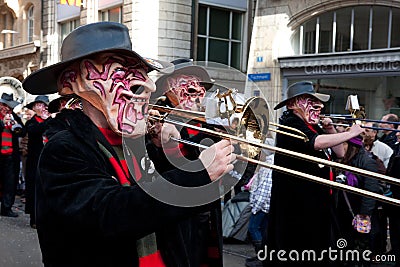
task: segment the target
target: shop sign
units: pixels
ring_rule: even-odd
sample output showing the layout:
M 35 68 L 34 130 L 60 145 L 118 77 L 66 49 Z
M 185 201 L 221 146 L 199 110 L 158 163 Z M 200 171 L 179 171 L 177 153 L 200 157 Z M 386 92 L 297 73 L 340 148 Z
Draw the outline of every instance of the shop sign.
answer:
M 394 62 L 382 62 L 364 63 L 352 64 L 330 65 L 308 66 L 304 67 L 304 73 L 307 75 L 314 75 L 335 74 L 346 74 L 357 73 L 380 72 L 389 72 L 396 71 L 396 72 L 400 70 L 400 64 L 399 60 Z

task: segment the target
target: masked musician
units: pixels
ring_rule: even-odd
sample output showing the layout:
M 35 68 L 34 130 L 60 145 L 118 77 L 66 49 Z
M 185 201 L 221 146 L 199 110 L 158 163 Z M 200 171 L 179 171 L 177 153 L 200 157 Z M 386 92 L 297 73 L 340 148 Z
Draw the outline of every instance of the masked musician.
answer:
M 156 104 L 190 111 L 200 111 L 202 108 L 202 103 L 207 90 L 213 86 L 213 82 L 205 68 L 194 65 L 189 59 L 178 59 L 171 62 L 175 65 L 175 69 L 172 73 L 161 76 L 156 82 L 157 93 L 152 97 L 158 99 Z M 222 235 L 221 204 L 219 200 L 213 202 L 208 211 L 200 213 L 187 220 L 181 222 L 180 225 L 183 230 L 182 235 L 189 253 L 199 260 L 198 264 L 211 267 L 216 266 L 222 266 Z M 168 160 L 162 159 L 155 161 L 162 164 L 158 164 L 154 167 L 161 173 L 171 169 L 176 165 L 180 165 L 187 160 L 196 160 L 201 152 L 198 148 L 180 143 L 179 147 L 182 157 L 168 164 Z M 215 137 L 205 135 L 201 132 L 184 127 L 180 129 L 180 138 L 196 143 L 201 143 L 203 139 Z M 151 142 L 147 147 L 150 158 L 163 156 L 165 154 L 157 152 L 162 147 L 155 142 Z M 184 119 L 184 122 L 191 123 L 199 127 L 205 127 L 201 123 Z M 156 97 L 161 95 L 162 92 L 163 97 Z M 208 253 L 213 250 L 215 253 Z
M 25 135 L 25 129 L 21 120 L 12 110 L 20 103 L 14 100 L 14 94 L 2 93 L 0 100 L 0 169 L 1 203 L 1 216 L 10 217 L 18 217 L 18 214 L 12 210 L 13 203 L 14 205 L 18 179 L 17 174 L 19 172 L 19 145 L 18 138 Z M 15 171 L 17 167 L 18 172 Z
M 306 250 L 314 250 L 319 253 L 331 245 L 331 230 L 333 223 L 330 212 L 332 196 L 329 187 L 297 177 L 273 171 L 273 184 L 271 196 L 269 224 L 267 242 L 268 251 L 273 250 L 277 251 L 282 250 L 289 252 L 293 250 L 301 251 Z M 276 137 L 276 146 L 282 148 L 326 159 L 340 158 L 344 156 L 343 142 L 362 133 L 363 129 L 357 125 L 352 126 L 350 131 L 338 133 L 331 124 L 331 120 L 326 118 L 320 121 L 320 114 L 325 102 L 329 101 L 330 95 L 317 93 L 312 82 L 303 81 L 292 84 L 287 91 L 287 98 L 275 106 L 275 110 L 286 106 L 287 109 L 280 118 L 280 123 L 300 130 L 308 136 L 308 142 L 278 133 Z M 310 162 L 302 159 L 287 156 L 277 153 L 275 157 L 275 164 L 280 166 L 327 179 L 333 179 L 333 174 L 329 167 Z M 276 257 L 266 257 L 269 266 L 314 266 L 326 266 L 323 261 L 281 261 Z M 266 256 L 262 252 L 260 256 Z M 322 127 L 318 126 L 321 122 Z
M 37 200 L 37 229 L 45 266 L 168 266 L 189 266 L 189 259 L 177 228 L 177 222 L 187 218 L 194 212 L 201 210 L 203 206 L 191 208 L 171 205 L 155 198 L 155 193 L 178 199 L 182 197 L 172 190 L 171 184 L 187 187 L 204 186 L 232 169 L 233 149 L 229 141 L 224 140 L 203 151 L 197 161 L 193 162 L 184 169 L 174 169 L 153 181 L 140 184 L 145 175 L 139 165 L 141 140 L 146 130 L 146 119 L 150 95 L 155 91 L 155 84 L 146 74 L 153 70 L 165 71 L 169 64 L 159 61 L 143 58 L 131 49 L 132 44 L 127 27 L 119 23 L 100 22 L 82 26 L 73 31 L 64 39 L 61 50 L 62 62 L 37 71 L 24 80 L 24 89 L 31 93 L 41 94 L 54 92 L 51 88 L 57 88 L 60 95 L 75 95 L 80 98 L 82 109 L 63 109 L 50 124 L 47 134 L 48 140 L 43 149 L 38 166 L 39 182 Z M 170 136 L 179 138 L 176 127 L 163 123 L 159 137 L 170 154 L 177 149 L 177 144 L 170 140 Z M 136 139 L 137 146 L 123 147 L 121 143 Z
M 33 101 L 26 105 L 27 108 L 34 111 L 35 115 L 31 119 L 26 122 L 26 126 L 28 139 L 27 149 L 28 153 L 26 161 L 26 194 L 25 213 L 30 215 L 30 225 L 33 229 L 36 227 L 35 218 L 35 194 L 36 174 L 39 157 L 43 147 L 43 135 L 45 130 L 46 130 L 48 119 L 50 115 L 48 111 L 49 100 L 48 96 L 42 95 L 38 95 Z

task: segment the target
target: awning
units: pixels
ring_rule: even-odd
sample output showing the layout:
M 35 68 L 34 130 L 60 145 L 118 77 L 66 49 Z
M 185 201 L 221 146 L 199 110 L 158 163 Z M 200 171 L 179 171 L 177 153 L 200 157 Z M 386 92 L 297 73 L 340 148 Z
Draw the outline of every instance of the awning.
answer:
M 386 49 L 384 50 L 380 50 L 357 52 L 335 53 L 325 54 L 293 56 L 289 57 L 284 57 L 278 58 L 279 63 L 281 68 L 293 68 L 314 66 L 331 65 L 350 65 L 354 64 L 375 63 L 395 62 L 400 61 L 400 49 Z

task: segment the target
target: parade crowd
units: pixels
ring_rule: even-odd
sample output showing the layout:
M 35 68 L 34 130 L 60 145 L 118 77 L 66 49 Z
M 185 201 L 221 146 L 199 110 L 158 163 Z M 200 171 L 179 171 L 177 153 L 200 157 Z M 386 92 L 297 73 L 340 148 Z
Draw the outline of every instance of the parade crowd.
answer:
M 23 83 L 24 90 L 37 97 L 15 113 L 14 109 L 18 104 L 12 94 L 2 93 L 0 100 L 0 175 L 1 217 L 19 217 L 13 207 L 16 196 L 20 196 L 30 217 L 30 226 L 37 230 L 44 263 L 47 267 L 62 266 L 222 267 L 223 232 L 221 201 L 226 203 L 242 192 L 248 192 L 249 212 L 246 241 L 253 245 L 257 256 L 246 259 L 246 266 L 369 266 L 371 262 L 348 260 L 338 262 L 325 258 L 316 262 L 308 260 L 281 261 L 276 257 L 265 257 L 268 251 L 319 251 L 337 246 L 336 241 L 344 238 L 347 242 L 347 249 L 372 250 L 371 260 L 380 255 L 395 255 L 399 267 L 400 257 L 400 208 L 365 196 L 333 188 L 261 166 L 251 169 L 249 165 L 243 168 L 236 160 L 236 154 L 240 154 L 240 147 L 234 142 L 160 121 L 148 122 L 149 103 L 191 111 L 199 111 L 203 100 L 214 83 L 205 69 L 183 59 L 167 62 L 144 58 L 133 51 L 127 28 L 119 23 L 102 22 L 81 26 L 65 38 L 61 51 L 62 61 L 32 73 Z M 342 123 L 335 125 L 331 118 L 321 117 L 323 108 L 330 96 L 316 92 L 314 83 L 302 81 L 289 86 L 286 99 L 275 106 L 275 111 L 285 107 L 279 123 L 304 132 L 306 140 L 300 140 L 284 134 L 270 135 L 265 140 L 266 144 L 394 177 L 400 179 L 400 132 L 396 132 L 399 120 L 397 114 L 382 114 L 381 123 L 367 122 L 362 126 L 354 123 L 345 128 Z M 400 200 L 400 187 L 362 175 L 262 149 L 259 160 Z M 172 141 L 170 136 L 198 143 L 206 137 L 214 142 L 206 150 Z M 232 118 L 227 133 L 234 133 L 239 120 Z M 154 83 L 147 75 L 154 70 L 161 74 Z M 186 197 L 199 200 L 194 204 L 182 205 Z M 206 191 L 181 191 L 182 187 L 193 189 L 209 187 Z M 196 127 L 217 128 L 196 121 Z M 60 94 L 50 102 L 48 96 L 55 93 Z M 152 116 L 161 112 L 152 110 Z

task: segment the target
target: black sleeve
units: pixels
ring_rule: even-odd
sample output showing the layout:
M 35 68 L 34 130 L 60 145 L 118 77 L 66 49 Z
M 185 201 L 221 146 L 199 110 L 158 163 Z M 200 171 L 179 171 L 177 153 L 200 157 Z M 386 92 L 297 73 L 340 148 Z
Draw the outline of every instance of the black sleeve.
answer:
M 156 200 L 148 194 L 138 185 L 128 186 L 121 186 L 104 166 L 106 162 L 98 157 L 93 152 L 63 131 L 54 136 L 44 147 L 39 163 L 39 170 L 40 188 L 44 196 L 46 208 L 54 216 L 74 227 L 79 227 L 80 230 L 88 228 L 93 229 L 106 236 L 129 236 L 136 239 L 158 230 L 166 224 L 176 222 L 200 210 L 196 208 L 185 208 L 169 205 Z M 209 176 L 204 169 L 197 172 L 190 173 L 182 171 L 168 172 L 163 175 L 164 179 L 183 186 L 198 186 L 210 183 Z M 148 190 L 153 190 L 152 184 L 148 184 Z M 163 190 L 162 185 L 156 190 Z

